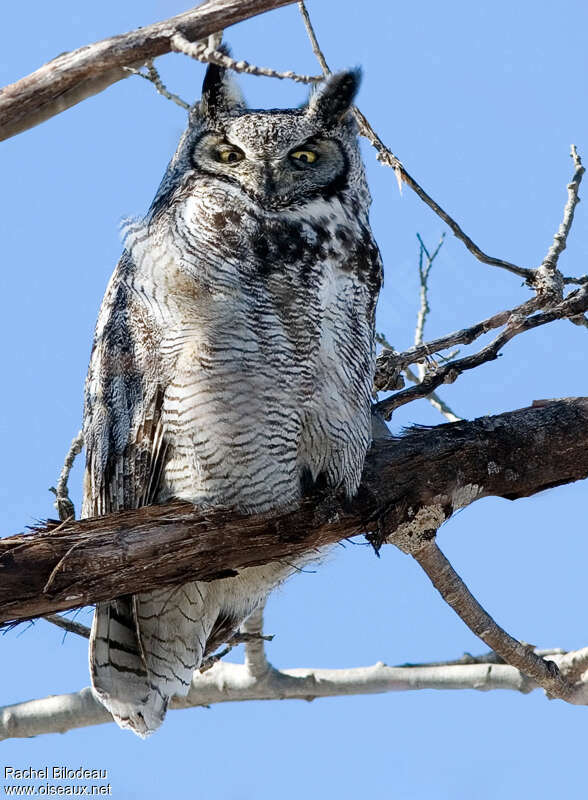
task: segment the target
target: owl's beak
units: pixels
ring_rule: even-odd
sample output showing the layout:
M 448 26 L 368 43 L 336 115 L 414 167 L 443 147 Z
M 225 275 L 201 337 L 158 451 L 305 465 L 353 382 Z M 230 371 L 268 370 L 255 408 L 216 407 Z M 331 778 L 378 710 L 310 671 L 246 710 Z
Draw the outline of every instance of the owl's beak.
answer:
M 260 183 L 261 192 L 268 200 L 275 199 L 277 185 L 275 171 L 271 164 L 272 163 L 264 162 Z

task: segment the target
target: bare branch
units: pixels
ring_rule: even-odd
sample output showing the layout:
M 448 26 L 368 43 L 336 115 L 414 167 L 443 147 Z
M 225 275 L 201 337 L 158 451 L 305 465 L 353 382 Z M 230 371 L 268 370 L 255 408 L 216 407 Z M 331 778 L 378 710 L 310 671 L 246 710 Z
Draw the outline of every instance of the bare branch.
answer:
M 277 515 L 242 515 L 225 508 L 200 512 L 189 503 L 177 502 L 62 524 L 60 531 L 50 527 L 40 532 L 0 539 L 0 622 L 29 618 L 192 579 L 209 580 L 234 575 L 237 569 L 283 560 L 290 563 L 299 555 L 367 531 L 374 545 L 382 544 L 380 533 L 384 521 L 387 533 L 412 520 L 419 509 L 433 510 L 441 523 L 457 509 L 483 496 L 520 497 L 588 476 L 588 398 L 542 402 L 540 406 L 430 429 L 414 429 L 401 439 L 377 439 L 367 457 L 360 492 L 349 505 L 321 492 L 304 498 L 298 509 Z
M 298 74 L 292 71 L 279 72 L 271 68 L 255 66 L 243 60 L 238 61 L 218 50 L 212 49 L 207 42 L 192 43 L 182 34 L 178 32 L 171 37 L 171 44 L 174 51 L 182 53 L 202 62 L 213 63 L 235 72 L 280 79 L 288 79 L 306 84 L 311 84 L 323 80 L 322 76 L 307 76 Z
M 420 305 L 417 320 L 414 343 L 416 348 L 422 344 L 427 317 L 430 312 L 430 308 L 428 296 L 429 285 L 428 284 L 430 272 L 434 262 L 444 242 L 445 233 L 442 234 L 440 240 L 432 254 L 428 250 L 418 232 L 417 237 L 419 244 L 419 259 L 418 264 L 420 288 Z M 430 404 L 437 410 L 450 422 L 455 422 L 461 419 L 452 410 L 434 391 L 427 398 Z M 418 376 L 407 366 L 404 371 L 406 375 L 413 383 L 420 384 L 426 375 L 428 358 L 418 362 Z M 423 263 L 423 256 L 426 256 L 426 264 Z
M 298 7 L 303 19 L 310 42 L 314 53 L 322 69 L 325 76 L 329 75 L 331 71 L 327 63 L 323 52 L 319 44 L 312 24 L 307 10 L 304 1 L 300 0 L 298 3 Z
M 397 157 L 387 148 L 359 109 L 355 108 L 354 112 L 359 124 L 360 132 L 374 146 L 378 153 L 378 160 L 382 163 L 393 168 L 399 180 L 407 184 L 425 204 L 429 206 L 448 226 L 454 234 L 479 261 L 486 264 L 499 267 L 519 276 L 532 286 L 536 271 L 518 266 L 505 260 L 492 257 L 483 252 L 463 230 L 459 224 L 429 195 L 407 171 Z
M 415 332 L 414 346 L 417 346 L 423 343 L 424 330 L 427 317 L 430 311 L 428 299 L 428 281 L 431 269 L 436 258 L 444 242 L 445 233 L 442 234 L 439 242 L 432 255 L 428 251 L 419 233 L 416 234 L 419 242 L 419 260 L 418 264 L 420 287 L 420 304 Z M 423 264 L 423 255 L 425 255 L 427 260 L 426 264 Z M 419 369 L 420 378 L 424 377 L 424 372 L 421 374 Z
M 149 81 L 153 83 L 158 93 L 167 99 L 186 110 L 190 109 L 190 104 L 175 94 L 170 92 L 163 83 L 158 71 L 155 67 L 152 60 L 148 60 L 145 65 L 147 69 L 147 74 L 143 73 L 140 69 L 136 69 L 131 67 L 124 67 L 128 72 Z
M 392 377 L 412 363 L 416 363 L 451 347 L 461 344 L 470 344 L 485 333 L 504 325 L 512 318 L 526 317 L 541 307 L 541 300 L 535 297 L 511 309 L 500 312 L 468 328 L 462 329 L 399 353 L 393 350 L 389 345 L 385 344 L 385 348 L 378 357 L 376 373 L 374 384 L 376 389 L 381 391 L 396 388 L 390 381 Z
M 420 378 L 407 366 L 403 366 L 395 360 L 399 355 L 382 333 L 376 333 L 375 338 L 376 342 L 382 345 L 385 349 L 378 357 L 374 385 L 375 391 L 386 390 L 392 390 L 404 388 L 405 382 L 401 374 L 402 368 L 410 381 L 416 384 L 420 383 Z M 433 391 L 427 398 L 431 405 L 451 422 L 460 421 L 461 418 L 454 414 L 450 407 Z
M 62 629 L 88 639 L 90 638 L 90 628 L 82 624 L 61 615 L 55 614 L 49 614 L 42 618 Z
M 462 420 L 462 418 L 455 414 L 449 405 L 435 392 L 431 392 L 427 397 L 429 403 L 450 422 L 457 422 Z M 413 372 L 410 367 L 406 367 L 404 371 L 409 380 L 415 384 L 420 384 L 422 380 L 420 376 Z
M 76 436 L 72 441 L 69 449 L 56 487 L 50 487 L 50 490 L 55 494 L 56 498 L 54 506 L 58 512 L 60 520 L 64 521 L 70 518 L 75 518 L 75 510 L 74 505 L 69 496 L 68 489 L 68 482 L 70 473 L 76 458 L 82 450 L 84 443 L 83 431 L 80 430 Z
M 0 91 L 0 142 L 45 121 L 53 116 L 102 91 L 114 83 L 129 76 L 128 67 L 138 68 L 147 62 L 172 50 L 171 37 L 179 32 L 189 41 L 201 40 L 221 30 L 251 17 L 292 3 L 295 0 L 208 0 L 195 8 L 160 22 L 145 26 L 125 34 L 121 34 L 58 56 L 34 72 Z
M 557 232 L 554 236 L 553 243 L 537 272 L 535 282 L 535 287 L 539 295 L 543 297 L 546 304 L 554 304 L 561 301 L 563 295 L 564 279 L 558 268 L 558 260 L 567 243 L 567 238 L 572 226 L 575 209 L 579 201 L 578 192 L 583 175 L 585 171 L 575 145 L 571 145 L 571 156 L 574 162 L 575 170 L 572 180 L 568 186 L 568 198 L 564 209 L 563 220 Z
M 547 661 L 536 654 L 532 648 L 515 639 L 499 626 L 477 601 L 437 545 L 434 539 L 425 537 L 420 541 L 414 536 L 409 551 L 426 573 L 443 598 L 453 609 L 471 630 L 509 664 L 515 667 L 532 679 L 553 697 L 568 699 L 573 691 L 572 686 L 561 674 L 553 661 Z
M 493 341 L 477 353 L 450 362 L 425 376 L 421 383 L 416 386 L 401 391 L 377 403 L 375 409 L 388 420 L 394 409 L 420 398 L 426 397 L 441 384 L 454 382 L 464 371 L 476 368 L 482 364 L 497 358 L 502 347 L 515 336 L 558 319 L 570 318 L 584 313 L 588 308 L 588 287 L 584 286 L 573 292 L 562 302 L 548 311 L 525 318 L 511 316 L 504 331 L 497 336 Z
M 470 252 L 479 260 L 487 264 L 503 268 L 523 278 L 531 285 L 535 274 L 534 270 L 520 267 L 504 260 L 491 257 L 485 254 L 462 229 L 420 186 L 405 169 L 400 161 L 383 143 L 359 108 L 354 107 L 353 112 L 359 127 L 359 131 L 372 145 L 377 151 L 380 162 L 394 169 L 400 188 L 403 181 L 448 225 L 456 237 L 462 241 Z M 325 74 L 329 74 L 330 70 L 318 41 L 304 2 L 299 2 L 298 5 L 303 18 L 312 48 Z
M 277 671 L 272 668 L 262 681 L 254 678 L 245 665 L 220 662 L 204 674 L 195 674 L 187 698 L 174 698 L 171 705 L 173 709 L 212 705 L 217 703 L 256 700 L 299 699 L 308 701 L 323 697 L 361 695 L 429 689 L 444 690 L 474 689 L 478 691 L 509 690 L 527 694 L 539 686 L 514 667 L 495 662 L 497 658 L 490 656 L 486 661 L 471 660 L 466 663 L 440 663 L 391 667 L 380 662 L 372 666 L 347 669 L 314 669 L 302 668 Z M 112 717 L 94 697 L 90 687 L 77 693 L 47 697 L 0 708 L 0 739 L 27 737 L 48 733 L 59 733 L 78 728 L 112 722 Z M 583 659 L 585 651 L 566 653 L 560 650 L 542 651 L 564 670 L 565 661 L 572 663 L 578 654 Z

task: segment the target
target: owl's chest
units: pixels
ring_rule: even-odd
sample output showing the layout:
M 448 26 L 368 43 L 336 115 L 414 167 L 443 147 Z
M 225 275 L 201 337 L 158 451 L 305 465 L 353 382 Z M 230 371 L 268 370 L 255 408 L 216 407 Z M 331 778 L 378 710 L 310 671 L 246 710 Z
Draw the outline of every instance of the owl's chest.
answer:
M 169 225 L 147 241 L 141 260 L 143 274 L 149 284 L 146 292 L 164 335 L 163 354 L 170 365 L 177 360 L 182 368 L 192 362 L 194 368 L 219 371 L 231 368 L 245 375 L 259 369 L 273 372 L 295 367 L 311 369 L 320 349 L 329 358 L 336 358 L 332 343 L 357 320 L 365 317 L 365 305 L 369 298 L 358 284 L 351 243 L 357 239 L 352 220 L 340 208 L 321 201 L 308 210 L 304 219 L 293 213 L 262 216 L 239 204 L 227 211 L 215 203 L 203 203 L 202 198 L 191 198 L 179 210 Z

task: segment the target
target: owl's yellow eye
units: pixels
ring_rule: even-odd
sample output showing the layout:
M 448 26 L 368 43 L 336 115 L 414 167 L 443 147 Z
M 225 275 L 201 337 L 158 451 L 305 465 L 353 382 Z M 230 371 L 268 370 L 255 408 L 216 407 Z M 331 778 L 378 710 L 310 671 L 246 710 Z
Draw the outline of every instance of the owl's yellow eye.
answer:
M 244 159 L 244 155 L 239 149 L 228 147 L 217 150 L 217 157 L 220 162 L 231 165 L 235 164 L 240 161 Z
M 297 150 L 290 153 L 290 157 L 295 160 L 305 164 L 310 164 L 315 163 L 318 157 L 316 153 L 310 150 Z

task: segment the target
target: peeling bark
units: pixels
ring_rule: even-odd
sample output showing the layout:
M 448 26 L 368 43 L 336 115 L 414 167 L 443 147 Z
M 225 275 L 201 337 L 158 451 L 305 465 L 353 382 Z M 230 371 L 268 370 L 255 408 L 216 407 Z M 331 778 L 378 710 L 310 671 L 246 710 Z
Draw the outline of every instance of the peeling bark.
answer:
M 428 514 L 434 517 L 433 527 L 451 516 L 454 511 L 481 497 L 498 496 L 513 500 L 588 476 L 588 397 L 543 402 L 536 406 L 468 422 L 456 422 L 432 428 L 415 428 L 401 438 L 376 441 L 368 456 L 359 493 L 351 504 L 318 492 L 302 501 L 300 508 L 284 514 L 247 516 L 223 509 L 201 513 L 190 504 L 178 502 L 69 523 L 0 540 L 0 622 L 25 619 L 190 579 L 207 580 L 233 575 L 238 569 L 292 557 L 364 532 L 376 547 L 401 526 L 402 536 L 410 538 Z

